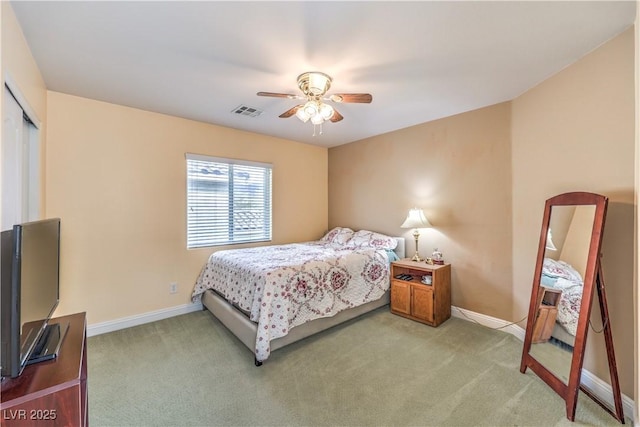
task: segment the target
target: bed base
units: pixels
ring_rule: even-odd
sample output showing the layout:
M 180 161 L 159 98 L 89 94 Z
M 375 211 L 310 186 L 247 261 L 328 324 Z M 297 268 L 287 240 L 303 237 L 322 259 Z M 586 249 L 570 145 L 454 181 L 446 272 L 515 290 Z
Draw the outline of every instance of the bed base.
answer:
M 257 324 L 249 320 L 247 316 L 238 309 L 230 304 L 219 295 L 211 290 L 207 290 L 202 297 L 203 306 L 207 309 L 251 351 L 254 352 L 257 333 Z M 390 292 L 386 291 L 382 298 L 351 309 L 344 310 L 332 317 L 320 318 L 292 328 L 286 336 L 271 341 L 271 351 L 273 351 L 357 317 L 368 312 L 389 304 L 390 298 Z M 262 362 L 257 360 L 254 355 L 254 362 L 256 366 L 261 366 Z
M 551 336 L 561 342 L 573 348 L 575 344 L 575 336 L 572 335 L 559 324 L 556 322 L 552 331 Z

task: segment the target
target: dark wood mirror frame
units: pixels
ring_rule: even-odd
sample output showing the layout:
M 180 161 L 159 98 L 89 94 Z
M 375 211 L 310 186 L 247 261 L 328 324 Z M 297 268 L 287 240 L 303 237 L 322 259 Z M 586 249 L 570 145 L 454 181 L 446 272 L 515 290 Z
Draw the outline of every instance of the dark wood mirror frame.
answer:
M 520 369 L 523 374 L 528 367 L 565 400 L 567 418 L 574 422 L 579 390 L 580 389 L 620 422 L 624 424 L 624 418 L 611 329 L 600 258 L 603 231 L 608 202 L 607 197 L 587 192 L 573 192 L 559 195 L 551 198 L 546 201 L 535 269 L 526 330 Z M 553 206 L 576 206 L 579 205 L 596 206 L 586 266 L 584 274 L 582 302 L 580 308 L 573 352 L 571 359 L 571 365 L 567 385 L 546 367 L 532 356 L 531 348 L 534 326 L 539 310 L 537 303 L 544 260 L 546 243 Z M 580 382 L 592 303 L 594 284 L 596 287 L 603 324 L 615 409 L 611 409 L 586 388 Z

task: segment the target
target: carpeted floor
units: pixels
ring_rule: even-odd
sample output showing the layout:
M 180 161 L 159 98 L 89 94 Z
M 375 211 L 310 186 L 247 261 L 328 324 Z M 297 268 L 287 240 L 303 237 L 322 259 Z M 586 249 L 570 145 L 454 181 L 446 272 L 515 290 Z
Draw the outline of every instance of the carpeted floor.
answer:
M 184 426 L 188 425 L 211 426 L 295 425 L 314 426 L 528 426 L 619 425 L 616 420 L 581 393 L 574 424 L 565 419 L 564 401 L 531 372 L 519 373 L 522 342 L 511 335 L 453 317 L 436 329 L 393 315 L 385 307 L 347 323 L 274 352 L 262 367 L 254 367 L 252 354 L 206 310 L 89 338 L 88 345 L 90 424 L 94 426 Z

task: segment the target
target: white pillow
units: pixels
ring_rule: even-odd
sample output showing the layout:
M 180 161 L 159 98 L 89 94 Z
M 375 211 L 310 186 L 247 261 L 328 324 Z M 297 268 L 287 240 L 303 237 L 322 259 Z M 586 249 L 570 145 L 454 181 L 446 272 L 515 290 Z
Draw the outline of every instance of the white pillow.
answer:
M 348 242 L 354 234 L 354 231 L 349 228 L 335 227 L 326 234 L 319 240 L 326 242 L 340 244 L 344 244 Z
M 559 261 L 548 258 L 544 258 L 543 267 L 543 274 L 550 277 L 559 278 L 563 278 L 576 283 L 582 283 L 583 279 L 581 275 L 574 267 L 567 263 L 563 261 Z
M 366 230 L 360 230 L 355 232 L 347 244 L 350 246 L 359 247 L 369 247 L 377 249 L 381 249 L 392 250 L 396 248 L 398 242 L 395 238 L 382 234 Z

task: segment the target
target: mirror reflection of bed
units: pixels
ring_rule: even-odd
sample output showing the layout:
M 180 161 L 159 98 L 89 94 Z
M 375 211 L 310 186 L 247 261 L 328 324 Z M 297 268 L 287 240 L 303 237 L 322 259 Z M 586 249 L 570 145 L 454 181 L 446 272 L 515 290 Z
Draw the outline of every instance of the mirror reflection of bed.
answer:
M 582 205 L 580 206 L 553 206 L 546 240 L 544 261 L 540 279 L 539 308 L 532 341 L 531 354 L 567 385 L 568 382 L 575 338 L 582 297 L 583 283 L 595 213 L 595 205 Z

